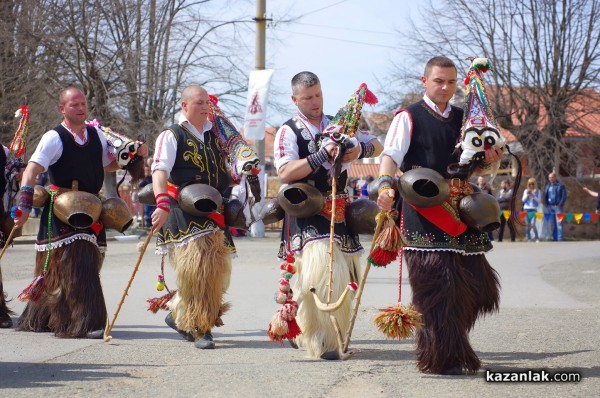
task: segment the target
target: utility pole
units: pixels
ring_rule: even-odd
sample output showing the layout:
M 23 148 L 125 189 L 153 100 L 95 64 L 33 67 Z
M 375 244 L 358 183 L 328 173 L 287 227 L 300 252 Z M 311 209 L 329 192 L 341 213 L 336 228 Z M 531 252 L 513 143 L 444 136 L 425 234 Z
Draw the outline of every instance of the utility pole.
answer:
M 266 61 L 265 51 L 266 43 L 266 24 L 267 20 L 266 15 L 266 0 L 257 0 L 256 15 L 254 19 L 256 23 L 256 45 L 255 68 L 257 70 L 264 70 Z M 265 143 L 264 139 L 254 139 L 254 149 L 259 159 L 262 166 L 259 176 L 260 178 L 263 201 L 266 195 L 266 190 L 264 166 L 265 158 Z M 265 228 L 263 223 L 260 221 L 251 225 L 251 236 L 262 238 L 265 236 Z

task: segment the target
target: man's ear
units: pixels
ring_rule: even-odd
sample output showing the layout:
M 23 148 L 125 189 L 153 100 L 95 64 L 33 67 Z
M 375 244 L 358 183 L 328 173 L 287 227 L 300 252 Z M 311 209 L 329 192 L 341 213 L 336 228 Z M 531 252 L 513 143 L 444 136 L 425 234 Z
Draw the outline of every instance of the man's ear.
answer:
M 291 98 L 294 104 L 297 106 L 297 98 L 293 95 L 292 94 Z

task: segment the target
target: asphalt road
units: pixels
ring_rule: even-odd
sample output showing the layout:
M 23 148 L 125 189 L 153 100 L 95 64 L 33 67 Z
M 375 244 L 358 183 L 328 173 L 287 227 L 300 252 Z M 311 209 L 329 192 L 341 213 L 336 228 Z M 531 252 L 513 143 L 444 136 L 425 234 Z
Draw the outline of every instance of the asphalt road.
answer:
M 502 300 L 500 312 L 479 321 L 471 335 L 473 346 L 482 360 L 484 370 L 473 376 L 443 376 L 422 374 L 416 371 L 413 340 L 398 341 L 386 340 L 372 323 L 380 308 L 394 304 L 398 296 L 398 262 L 383 269 L 371 269 L 350 346 L 362 351 L 347 361 L 306 360 L 303 351 L 269 342 L 265 329 L 278 306 L 273 300 L 278 278 L 277 239 L 273 233 L 263 239 L 237 238 L 238 257 L 234 261 L 232 281 L 227 297 L 233 307 L 224 319 L 226 325 L 214 331 L 217 350 L 197 350 L 164 324 L 165 311 L 155 315 L 146 310 L 146 298 L 159 295 L 154 286 L 160 269 L 160 257 L 153 254 L 152 244 L 144 257 L 112 332 L 112 341 L 55 338 L 52 334 L 19 333 L 11 329 L 0 329 L 0 397 L 106 396 L 289 397 L 422 397 L 440 396 L 473 397 L 532 397 L 597 396 L 600 391 L 600 288 L 600 243 L 596 241 L 575 242 L 497 243 L 487 258 L 502 276 Z M 137 246 L 140 241 L 123 242 L 111 241 L 102 272 L 102 278 L 110 320 L 113 316 L 138 257 Z M 20 313 L 25 305 L 15 298 L 32 279 L 34 254 L 32 242 L 23 242 L 8 249 L 1 261 L 6 292 L 16 313 Z M 495 372 L 541 370 L 552 372 L 579 372 L 581 382 L 492 383 L 485 380 L 485 369 Z M 410 291 L 405 271 L 402 287 L 402 303 L 410 303 Z M 167 265 L 166 282 L 174 284 L 173 272 Z

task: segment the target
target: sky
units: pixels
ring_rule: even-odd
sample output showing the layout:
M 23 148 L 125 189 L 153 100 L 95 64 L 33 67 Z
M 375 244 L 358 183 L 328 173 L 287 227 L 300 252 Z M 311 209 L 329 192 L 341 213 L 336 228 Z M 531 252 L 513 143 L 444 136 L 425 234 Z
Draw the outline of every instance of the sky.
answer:
M 267 110 L 267 125 L 278 126 L 292 116 L 295 109 L 291 101 L 290 79 L 298 72 L 306 70 L 316 73 L 320 79 L 324 97 L 324 112 L 332 115 L 348 101 L 353 91 L 364 81 L 377 96 L 377 90 L 391 72 L 390 62 L 403 56 L 398 31 L 407 27 L 411 10 L 416 8 L 409 0 L 266 0 L 267 17 L 274 20 L 268 24 L 266 35 L 266 69 L 275 69 L 270 89 L 276 94 L 272 99 L 289 107 L 281 112 L 271 107 Z M 253 17 L 256 12 L 256 2 L 250 1 L 233 2 L 234 7 L 247 8 L 247 13 Z M 254 49 L 254 37 L 248 37 L 250 47 Z M 364 110 L 380 110 L 369 106 Z M 234 11 L 239 15 L 243 10 L 238 9 Z

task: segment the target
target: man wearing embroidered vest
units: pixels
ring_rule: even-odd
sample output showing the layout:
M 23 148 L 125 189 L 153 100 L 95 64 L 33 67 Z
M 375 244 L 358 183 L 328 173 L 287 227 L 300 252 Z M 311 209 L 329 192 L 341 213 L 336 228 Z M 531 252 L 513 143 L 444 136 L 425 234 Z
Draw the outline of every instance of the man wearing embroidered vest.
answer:
M 306 349 L 310 358 L 339 359 L 337 339 L 328 313 L 321 312 L 316 308 L 314 299 L 309 290 L 313 286 L 321 299 L 327 295 L 331 214 L 326 214 L 326 209 L 331 209 L 331 184 L 328 180 L 328 171 L 331 167 L 330 160 L 336 144 L 330 141 L 321 146 L 324 131 L 331 118 L 323 114 L 323 97 L 319 78 L 312 72 L 299 72 L 291 81 L 293 101 L 299 112 L 278 130 L 275 140 L 274 157 L 278 175 L 283 183 L 305 182 L 317 188 L 329 203 L 321 213 L 307 218 L 285 217 L 278 257 L 285 259 L 289 251 L 296 255 L 297 277 L 294 289 L 294 299 L 299 303 L 297 321 L 302 333 L 295 341 Z M 344 210 L 349 198 L 345 188 L 351 163 L 356 159 L 378 156 L 382 149 L 381 143 L 373 136 L 364 131 L 357 131 L 354 141 L 354 147 L 344 152 L 341 172 L 337 180 L 336 213 L 334 254 L 333 287 L 332 301 L 336 301 L 348 283 L 358 281 L 360 277 L 360 256 L 363 250 L 358 237 L 345 226 Z M 350 301 L 346 300 L 342 306 L 333 313 L 343 332 L 347 329 L 351 313 Z M 297 344 L 291 340 L 291 345 L 297 349 Z
M 210 98 L 204 87 L 193 85 L 184 89 L 181 96 L 182 112 L 178 123 L 171 126 L 159 135 L 152 165 L 152 181 L 157 207 L 152 216 L 152 223 L 155 229 L 160 229 L 157 242 L 157 254 L 168 254 L 177 276 L 178 291 L 171 299 L 168 305 L 171 311 L 164 321 L 199 349 L 215 349 L 212 331 L 213 326 L 223 326 L 221 317 L 230 305 L 223 302 L 223 296 L 229 286 L 231 271 L 231 256 L 234 252 L 233 242 L 223 220 L 222 209 L 206 215 L 196 215 L 182 209 L 177 199 L 182 188 L 191 183 L 197 183 L 221 196 L 231 184 L 232 177 L 235 182 L 252 177 L 258 169 L 258 158 L 229 123 L 228 137 L 222 129 L 224 118 L 217 106 L 215 98 Z
M 52 332 L 58 337 L 75 338 L 102 338 L 107 318 L 107 313 L 99 275 L 106 246 L 106 233 L 101 223 L 95 223 L 90 228 L 77 229 L 59 220 L 47 202 L 42 212 L 40 226 L 35 246 L 37 251 L 35 271 L 36 279 L 18 298 L 29 301 L 17 324 L 17 331 Z M 32 209 L 33 197 L 33 186 L 39 173 L 48 170 L 51 190 L 59 195 L 72 188 L 74 180 L 78 181 L 78 190 L 97 195 L 102 187 L 104 178 L 104 171 L 116 171 L 119 167 L 117 160 L 112 156 L 103 133 L 98 128 L 86 125 L 88 113 L 85 94 L 78 87 L 68 87 L 61 91 L 59 108 L 64 117 L 62 123 L 43 135 L 24 172 L 15 224 L 22 225 L 26 222 Z M 147 156 L 147 145 L 139 143 L 138 156 Z
M 463 195 L 474 191 L 465 178 L 451 178 L 447 166 L 458 163 L 459 157 L 454 149 L 461 136 L 462 110 L 448 103 L 456 91 L 457 69 L 453 62 L 445 57 L 433 57 L 426 65 L 424 74 L 421 79 L 426 94 L 422 100 L 398 111 L 392 122 L 387 135 L 380 168 L 378 205 L 383 210 L 391 210 L 396 193 L 391 178 L 399 169 L 404 172 L 419 167 L 431 168 L 449 180 L 451 197 L 441 205 L 424 209 L 436 209 L 435 217 L 403 200 L 400 227 L 407 242 L 402 254 L 407 263 L 415 308 L 423 315 L 423 326 L 417 332 L 416 341 L 417 367 L 423 372 L 452 375 L 476 372 L 480 367 L 480 361 L 470 345 L 468 335 L 478 316 L 497 309 L 499 300 L 499 284 L 497 275 L 483 255 L 493 247 L 487 234 L 466 226 L 458 217 L 457 201 L 452 199 L 452 195 Z M 485 150 L 484 165 L 501 160 L 501 150 L 494 146 Z

